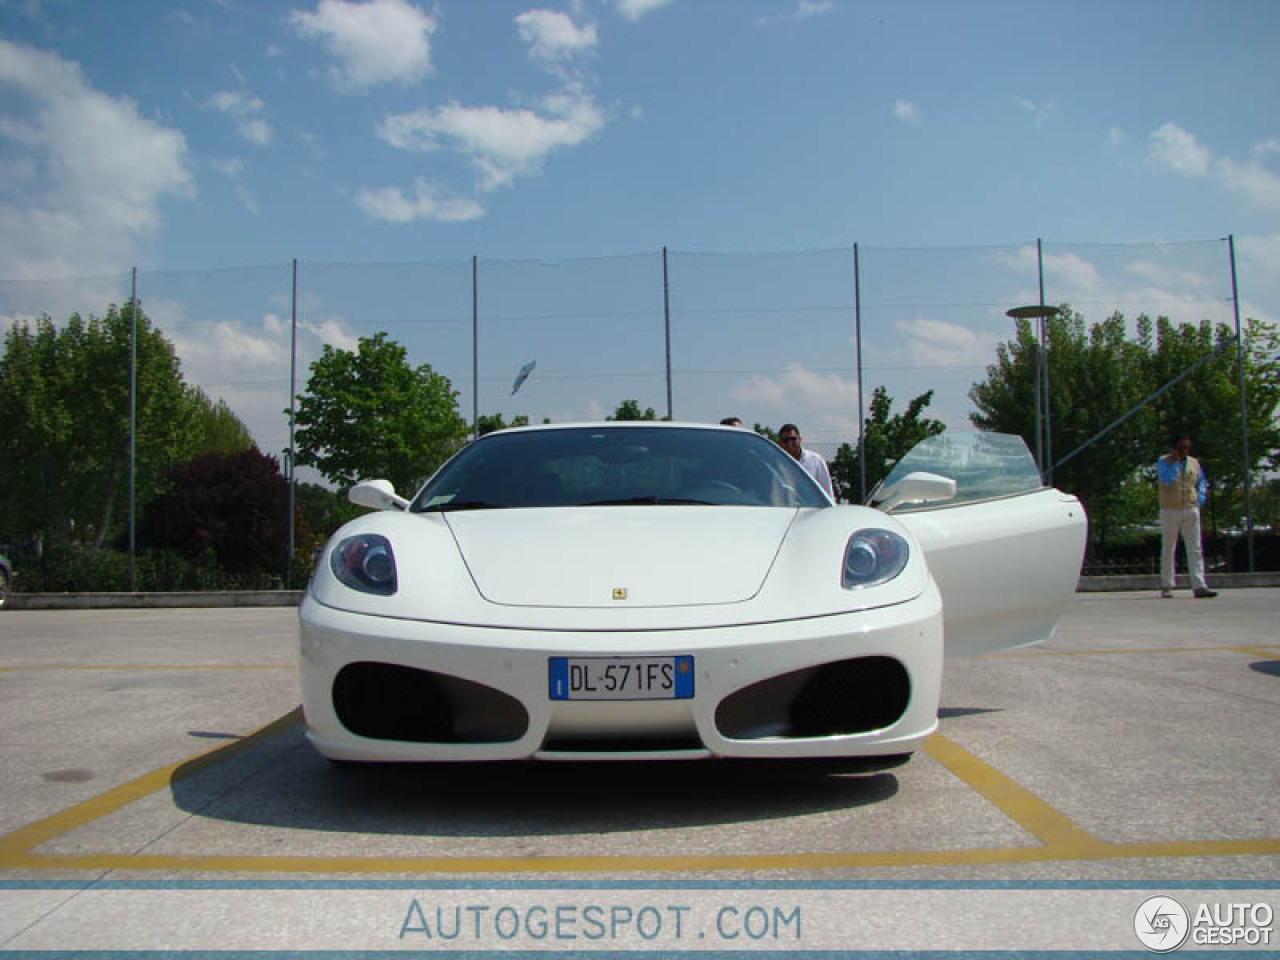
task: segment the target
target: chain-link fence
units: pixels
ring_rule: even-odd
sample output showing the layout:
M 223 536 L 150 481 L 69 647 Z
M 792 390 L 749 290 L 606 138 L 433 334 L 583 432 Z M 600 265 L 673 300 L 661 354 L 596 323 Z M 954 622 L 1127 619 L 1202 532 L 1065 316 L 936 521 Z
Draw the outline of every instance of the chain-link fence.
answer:
M 112 276 L 0 282 L 0 319 L 5 327 L 47 314 L 58 326 L 74 313 L 99 315 L 135 296 L 154 327 L 175 345 L 186 381 L 226 404 L 247 424 L 261 450 L 288 464 L 290 392 L 305 393 L 310 365 L 327 345 L 354 351 L 360 338 L 382 331 L 406 348 L 411 364 L 428 364 L 452 382 L 463 418 L 492 414 L 558 422 L 603 419 L 626 399 L 678 420 L 714 422 L 733 414 L 749 425 L 798 424 L 807 445 L 832 460 L 841 444 L 856 444 L 873 388 L 883 386 L 899 408 L 926 390 L 935 393 L 926 414 L 956 429 L 970 428 L 970 390 L 1015 331 L 1006 311 L 1025 304 L 1067 304 L 1092 324 L 1113 314 L 1163 316 L 1176 323 L 1236 324 L 1233 267 L 1240 267 L 1240 316 L 1269 320 L 1280 286 L 1280 252 L 1270 237 L 1231 244 L 1227 240 L 1145 245 L 1071 245 L 1036 242 L 973 248 L 891 248 L 850 244 L 846 249 L 770 254 L 735 254 L 658 251 L 638 255 L 553 261 L 461 259 L 451 262 L 379 264 L 297 262 L 209 271 L 141 271 Z M 537 366 L 518 392 L 512 392 L 517 371 L 532 360 Z M 127 372 L 102 370 L 101 376 L 127 377 Z M 319 479 L 299 469 L 298 480 Z

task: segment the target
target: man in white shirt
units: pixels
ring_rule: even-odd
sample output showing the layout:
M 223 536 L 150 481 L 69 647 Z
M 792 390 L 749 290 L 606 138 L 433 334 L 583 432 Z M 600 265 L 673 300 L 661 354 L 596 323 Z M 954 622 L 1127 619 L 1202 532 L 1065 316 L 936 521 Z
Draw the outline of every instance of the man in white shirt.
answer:
M 1200 508 L 1205 502 L 1207 486 L 1204 473 L 1198 460 L 1189 455 L 1192 443 L 1189 435 L 1179 435 L 1173 438 L 1172 450 L 1156 462 L 1162 532 L 1161 571 L 1161 598 L 1172 598 L 1175 585 L 1175 553 L 1179 535 L 1184 540 L 1189 577 L 1195 598 L 1217 597 L 1217 592 L 1209 588 L 1205 578 L 1205 568 L 1201 541 Z
M 818 454 L 803 448 L 800 435 L 797 426 L 789 423 L 783 425 L 779 431 L 778 437 L 779 443 L 793 458 L 797 460 L 834 501 L 835 497 L 829 470 L 825 460 Z

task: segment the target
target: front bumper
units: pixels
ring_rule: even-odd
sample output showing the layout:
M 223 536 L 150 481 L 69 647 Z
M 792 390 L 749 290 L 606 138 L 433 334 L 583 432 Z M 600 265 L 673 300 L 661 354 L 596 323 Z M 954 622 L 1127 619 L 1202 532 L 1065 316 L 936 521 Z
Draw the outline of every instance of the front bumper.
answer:
M 941 600 L 933 583 L 910 602 L 860 612 L 728 627 L 679 630 L 566 631 L 489 628 L 355 614 L 323 605 L 308 593 L 301 606 L 301 683 L 309 739 L 322 754 L 336 760 L 386 762 L 622 759 L 879 757 L 910 753 L 936 728 L 943 654 Z M 564 701 L 550 699 L 547 665 L 551 656 L 622 656 L 694 656 L 694 696 L 682 700 Z

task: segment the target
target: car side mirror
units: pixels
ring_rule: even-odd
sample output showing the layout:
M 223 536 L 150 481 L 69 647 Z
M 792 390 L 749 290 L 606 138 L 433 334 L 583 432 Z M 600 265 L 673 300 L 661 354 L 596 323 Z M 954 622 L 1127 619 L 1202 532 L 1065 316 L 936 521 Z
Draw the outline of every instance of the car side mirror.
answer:
M 392 484 L 383 478 L 356 483 L 349 491 L 348 498 L 354 504 L 376 510 L 405 510 L 409 505 L 409 501 L 397 495 Z
M 931 473 L 921 471 L 911 473 L 882 491 L 876 507 L 881 510 L 887 512 L 899 505 L 906 503 L 917 505 L 947 501 L 955 498 L 957 493 L 957 485 L 954 479 Z

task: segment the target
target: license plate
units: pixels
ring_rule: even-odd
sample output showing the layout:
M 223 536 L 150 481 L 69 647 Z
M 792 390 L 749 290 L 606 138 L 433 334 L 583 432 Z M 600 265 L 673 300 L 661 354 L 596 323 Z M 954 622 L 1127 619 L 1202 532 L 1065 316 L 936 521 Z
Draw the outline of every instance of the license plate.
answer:
M 651 700 L 692 698 L 694 693 L 694 659 L 692 654 L 662 657 L 551 657 L 549 662 L 550 699 L 555 700 Z

